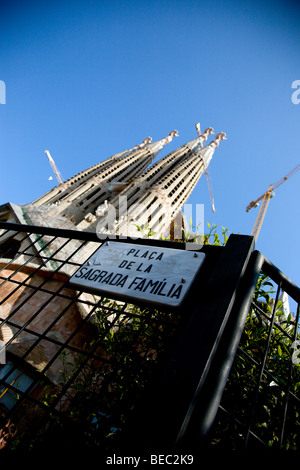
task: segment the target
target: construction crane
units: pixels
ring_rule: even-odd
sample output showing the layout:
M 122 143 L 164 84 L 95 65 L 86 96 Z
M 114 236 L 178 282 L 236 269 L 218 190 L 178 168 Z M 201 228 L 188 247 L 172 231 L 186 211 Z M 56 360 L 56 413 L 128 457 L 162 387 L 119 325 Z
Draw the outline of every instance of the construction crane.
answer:
M 207 168 L 205 168 L 205 173 L 208 186 L 209 193 L 212 209 L 212 210 L 215 214 L 215 205 L 214 200 L 212 187 L 211 180 L 209 173 Z M 201 135 L 200 123 L 198 123 L 195 125 L 197 132 L 199 138 Z
M 299 170 L 300 165 L 298 165 L 284 177 L 274 184 L 271 184 L 266 192 L 254 201 L 251 201 L 249 205 L 247 206 L 246 210 L 248 213 L 251 209 L 259 206 L 259 203 L 262 199 L 262 203 L 251 234 L 257 240 L 258 235 L 260 231 L 266 212 L 268 206 L 271 198 L 274 197 L 274 190 L 280 186 L 283 183 L 291 176 Z
M 63 181 L 62 176 L 61 175 L 55 164 L 55 163 L 48 150 L 45 150 L 45 152 L 47 156 L 51 166 L 57 179 L 60 185 L 61 183 L 62 185 Z

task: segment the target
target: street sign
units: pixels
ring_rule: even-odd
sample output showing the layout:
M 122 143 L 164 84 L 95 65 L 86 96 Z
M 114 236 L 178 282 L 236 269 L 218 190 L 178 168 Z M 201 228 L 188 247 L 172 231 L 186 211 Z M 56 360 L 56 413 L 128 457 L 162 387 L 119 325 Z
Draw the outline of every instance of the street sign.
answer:
M 74 273 L 69 282 L 70 286 L 74 288 L 107 295 L 111 294 L 121 299 L 132 301 L 136 300 L 160 305 L 179 306 L 182 302 L 205 258 L 205 254 L 194 251 L 188 251 L 159 247 L 110 241 L 105 243 Z

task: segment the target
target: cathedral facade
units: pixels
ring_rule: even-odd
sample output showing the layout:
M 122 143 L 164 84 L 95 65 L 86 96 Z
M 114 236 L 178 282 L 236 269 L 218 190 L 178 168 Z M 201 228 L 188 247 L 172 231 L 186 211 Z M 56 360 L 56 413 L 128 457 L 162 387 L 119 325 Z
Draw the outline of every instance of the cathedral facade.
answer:
M 0 206 L 0 219 L 9 221 L 97 232 L 102 239 L 107 234 L 115 234 L 124 236 L 141 237 L 140 227 L 147 227 L 147 231 L 155 238 L 169 233 L 173 221 L 183 208 L 202 175 L 207 169 L 215 150 L 226 136 L 223 132 L 216 135 L 214 140 L 207 144 L 208 137 L 213 134 L 213 129 L 209 127 L 195 139 L 188 142 L 159 160 L 154 161 L 165 146 L 179 135 L 173 130 L 167 137 L 152 143 L 150 138 L 145 139 L 142 143 L 129 150 L 116 154 L 64 181 L 31 203 L 21 206 L 10 203 Z

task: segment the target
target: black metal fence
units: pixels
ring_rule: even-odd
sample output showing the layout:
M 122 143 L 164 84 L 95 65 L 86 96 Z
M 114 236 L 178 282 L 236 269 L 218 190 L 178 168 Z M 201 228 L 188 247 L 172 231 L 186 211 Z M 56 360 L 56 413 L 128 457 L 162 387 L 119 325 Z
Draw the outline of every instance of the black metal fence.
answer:
M 154 305 L 136 304 L 72 289 L 68 283 L 71 276 L 101 244 L 97 234 L 0 222 L 0 344 L 5 345 L 5 360 L 0 368 L 0 445 L 4 450 L 43 449 L 52 447 L 94 449 L 106 455 L 117 449 L 135 454 L 182 450 L 196 456 L 203 448 L 240 449 L 260 445 L 293 449 L 299 436 L 299 368 L 297 354 L 300 290 L 254 248 L 253 237 L 232 235 L 224 247 L 205 245 L 199 250 L 206 254 L 205 261 L 190 290 L 189 295 L 180 309 L 159 308 Z M 121 242 L 174 248 L 186 250 L 186 243 L 142 239 L 134 241 L 129 239 Z M 279 301 L 282 289 L 298 304 L 293 318 L 283 317 L 283 308 Z
M 267 259 L 259 253 L 258 262 L 260 276 L 243 331 L 241 340 L 231 369 L 231 373 L 220 403 L 211 445 L 214 448 L 227 448 L 235 450 L 254 449 L 265 449 L 299 451 L 300 441 L 300 361 L 299 348 L 300 344 L 299 315 L 300 289 Z

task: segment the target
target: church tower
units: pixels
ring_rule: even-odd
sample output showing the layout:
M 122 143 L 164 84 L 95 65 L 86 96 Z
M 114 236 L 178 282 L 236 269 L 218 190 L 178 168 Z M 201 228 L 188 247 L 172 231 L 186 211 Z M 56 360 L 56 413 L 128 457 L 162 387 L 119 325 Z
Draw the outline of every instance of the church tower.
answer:
M 62 215 L 69 218 L 76 226 L 83 229 L 87 227 L 88 223 L 83 222 L 81 227 L 80 223 L 85 220 L 92 223 L 95 209 L 101 204 L 108 200 L 133 178 L 135 178 L 139 175 L 149 166 L 166 144 L 172 141 L 173 137 L 177 135 L 177 131 L 172 131 L 168 136 L 156 142 L 151 143 L 152 138 L 147 138 L 140 144 L 131 149 L 115 155 L 105 160 L 78 174 L 57 186 L 33 202 L 33 205 L 38 206 L 53 204 L 57 207 L 57 211 Z
M 213 128 L 207 128 L 204 133 L 163 158 L 154 164 L 138 177 L 133 180 L 111 200 L 109 204 L 104 204 L 98 207 L 95 213 L 98 219 L 92 224 L 92 228 L 101 236 L 101 234 L 114 233 L 125 236 L 140 237 L 138 226 L 147 226 L 150 233 L 153 233 L 155 238 L 163 234 L 169 234 L 172 223 L 188 199 L 203 173 L 205 172 L 220 141 L 227 137 L 224 132 L 219 133 L 211 143 L 205 146 L 202 145 L 213 132 Z
M 45 384 L 48 395 L 58 396 L 63 409 L 72 410 L 72 400 L 68 403 L 68 395 L 73 398 L 73 384 L 67 391 L 65 375 L 66 368 L 78 364 L 81 352 L 88 352 L 86 359 L 94 363 L 93 349 L 99 340 L 99 327 L 94 328 L 94 322 L 103 309 L 105 317 L 104 336 L 108 330 L 106 325 L 117 326 L 123 314 L 123 307 L 116 301 L 116 310 L 104 302 L 100 303 L 100 297 L 81 290 L 74 289 L 67 283 L 76 269 L 88 260 L 108 234 L 137 238 L 146 236 L 136 228 L 144 225 L 158 238 L 166 233 L 188 199 L 201 176 L 205 172 L 220 141 L 226 137 L 224 133 L 217 134 L 210 144 L 205 143 L 214 130 L 208 127 L 202 134 L 155 162 L 157 155 L 178 133 L 174 130 L 166 137 L 153 143 L 148 137 L 140 145 L 113 156 L 64 181 L 31 203 L 20 206 L 11 202 L 0 205 L 0 221 L 13 222 L 13 228 L 0 228 L 0 262 L 1 280 L 0 323 L 0 341 L 4 342 L 9 361 L 8 378 L 12 371 L 18 374 L 13 376 L 26 381 L 37 376 L 37 380 L 28 382 L 25 389 L 25 408 L 16 408 L 17 412 L 29 409 L 26 398 L 34 397 L 34 412 L 29 414 L 28 423 L 31 428 L 33 417 L 39 419 L 35 406 L 38 396 L 43 404 L 42 416 L 44 420 Z M 2 375 L 2 405 L 6 406 L 5 398 L 15 395 L 17 407 L 19 391 L 14 380 L 8 379 Z M 96 232 L 98 237 L 83 236 L 78 232 L 74 234 L 68 230 L 43 230 L 47 227 L 72 230 Z M 99 344 L 104 360 L 96 360 L 97 373 L 102 364 L 108 364 L 109 351 L 105 357 L 105 345 Z M 2 407 L 2 419 L 11 419 L 11 410 Z M 74 376 L 85 375 L 85 359 L 83 369 L 74 369 Z M 23 413 L 21 424 L 28 425 Z M 39 226 L 32 231 L 28 230 L 29 225 Z M 95 375 L 97 383 L 102 375 Z M 24 397 L 21 392 L 21 405 Z M 14 230 L 19 223 L 20 229 Z M 15 394 L 8 394 L 11 389 Z
M 153 163 L 160 151 L 178 135 L 177 131 L 170 132 L 168 136 L 152 143 L 150 137 L 131 149 L 118 153 L 64 181 L 31 203 L 19 206 L 10 202 L 0 206 L 0 219 L 18 223 L 97 232 L 101 239 L 113 234 L 138 238 L 145 235 L 138 227 L 145 227 L 152 237 L 168 236 L 175 219 L 187 202 L 198 181 L 207 168 L 220 141 L 226 138 L 223 132 L 217 134 L 214 140 L 207 144 L 207 140 L 213 133 L 211 126 L 201 134 L 199 124 L 196 124 L 198 137 L 190 141 Z

